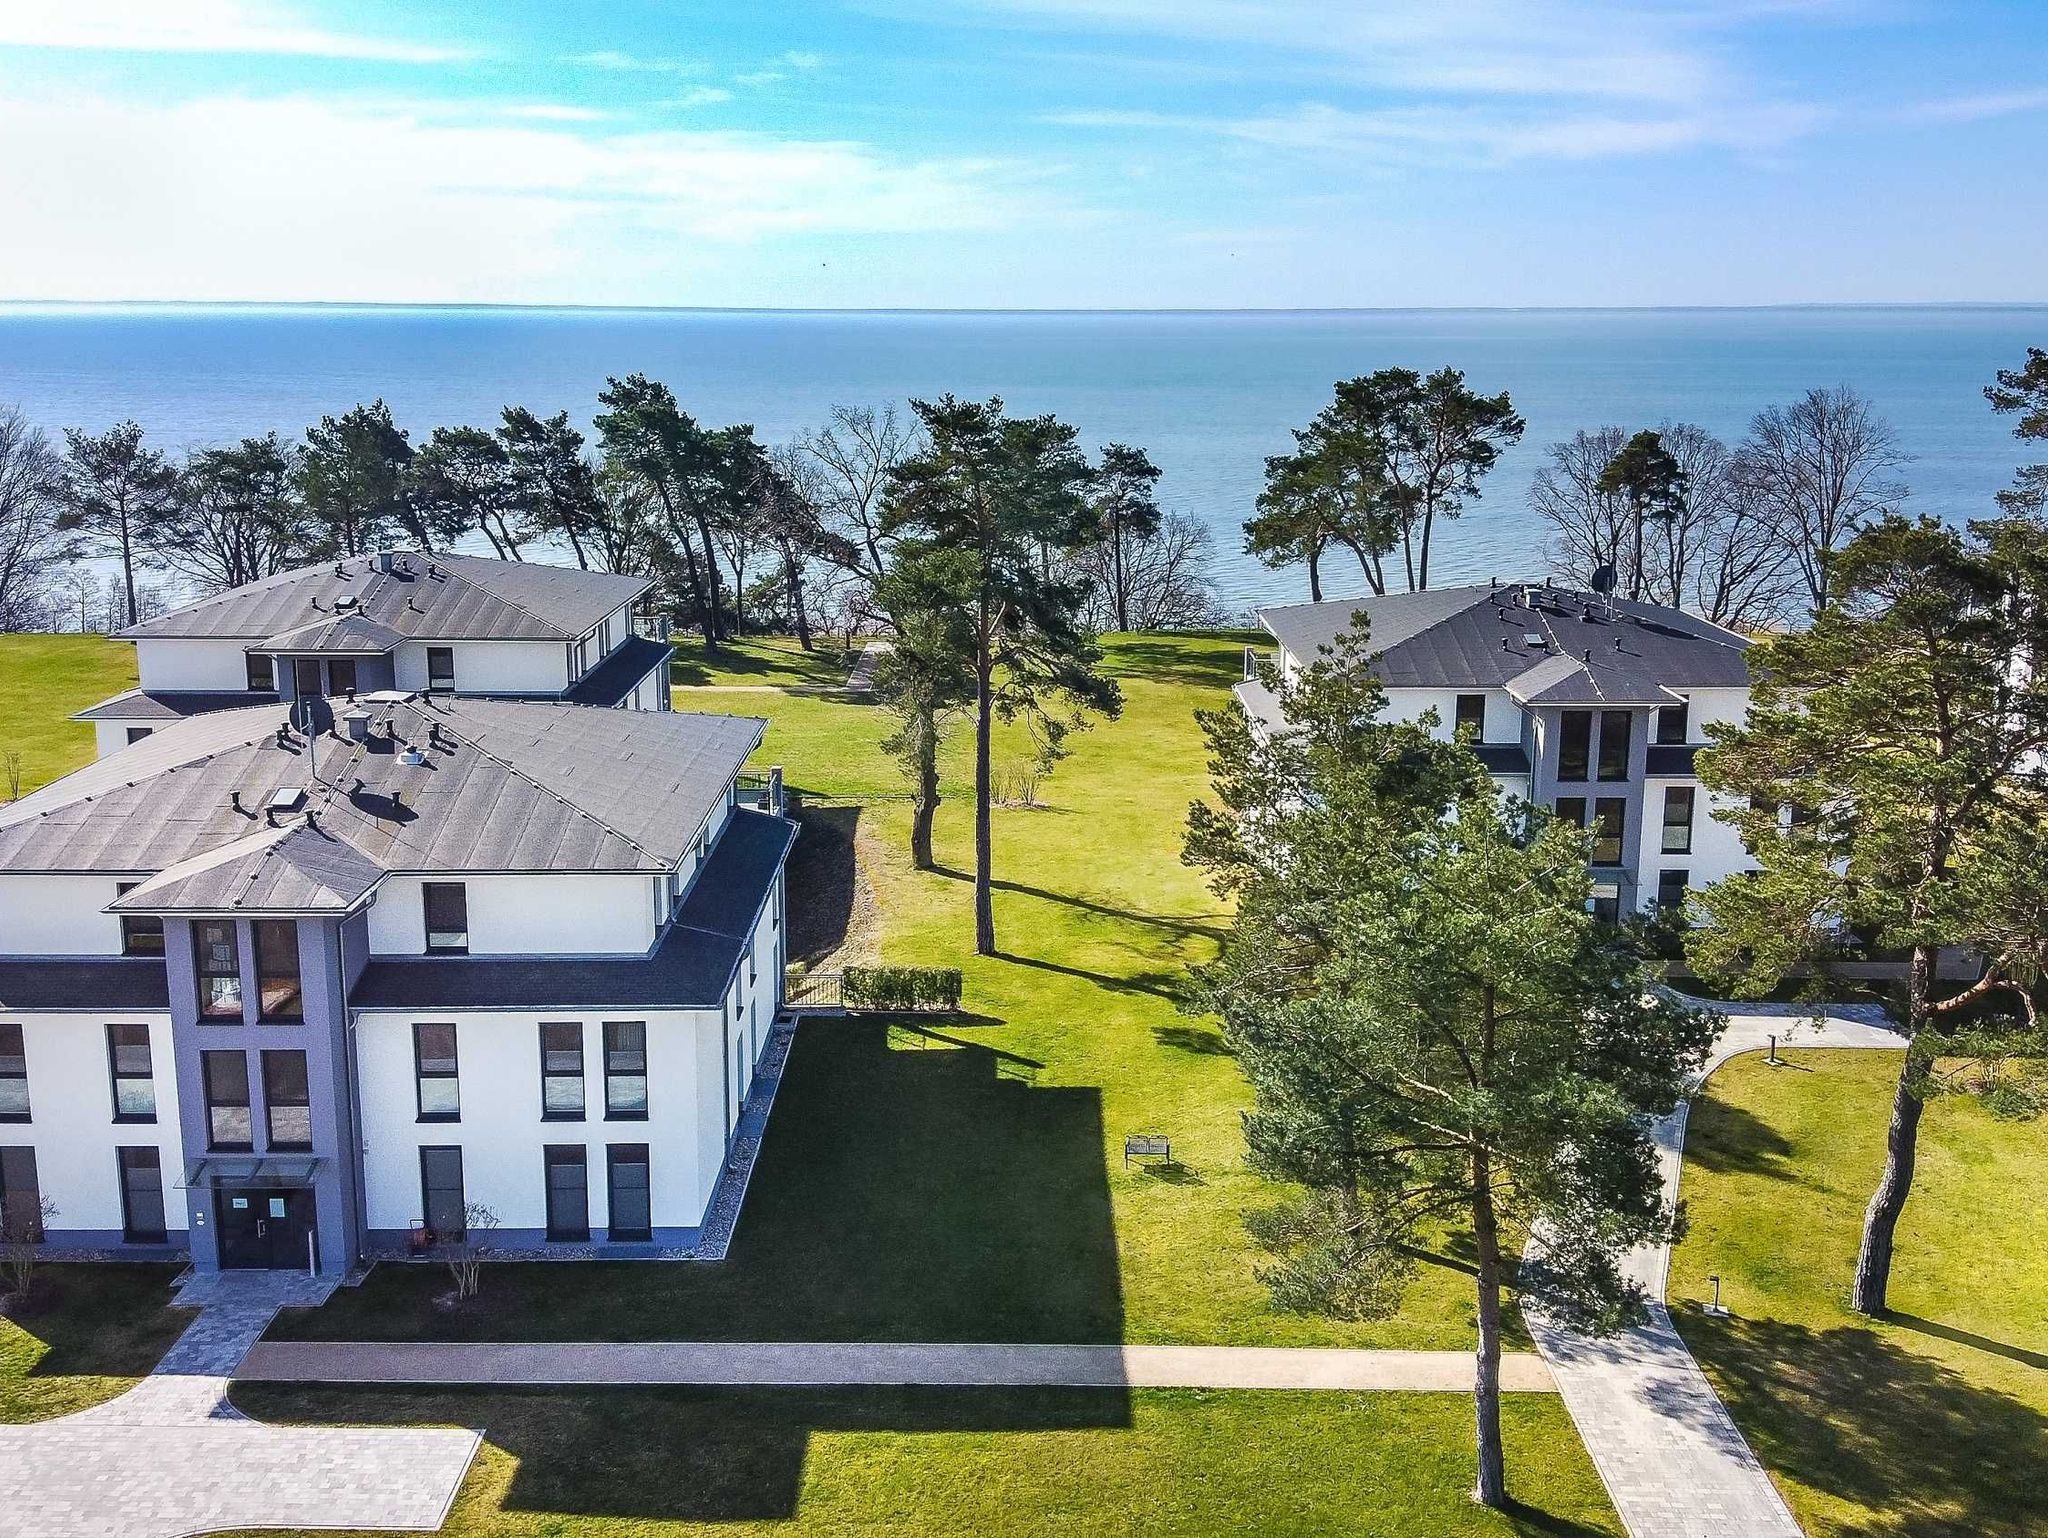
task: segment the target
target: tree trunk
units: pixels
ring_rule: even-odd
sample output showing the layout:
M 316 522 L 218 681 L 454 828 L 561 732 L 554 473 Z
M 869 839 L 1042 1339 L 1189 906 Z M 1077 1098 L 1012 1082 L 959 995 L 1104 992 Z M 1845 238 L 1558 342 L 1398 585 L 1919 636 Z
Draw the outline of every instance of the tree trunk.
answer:
M 1120 518 L 1113 518 L 1111 531 L 1112 539 L 1112 564 L 1114 595 L 1113 604 L 1117 631 L 1129 632 L 1126 578 L 1123 543 L 1123 526 Z
M 1881 1317 L 1887 1310 L 1888 1284 L 1897 1227 L 1911 1190 L 1917 1157 L 1917 1136 L 1933 1052 L 1922 1036 L 1929 1030 L 1927 1007 L 1934 974 L 1935 946 L 1915 946 L 1909 971 L 1907 1023 L 1911 1034 L 1896 1088 L 1887 1139 L 1885 1166 L 1877 1188 L 1867 1208 L 1852 1290 L 1852 1307 L 1861 1314 Z
M 125 592 L 126 614 L 126 625 L 133 626 L 137 621 L 137 606 L 132 541 L 128 515 L 124 507 L 120 515 L 119 540 Z
M 1419 590 L 1428 590 L 1429 566 L 1433 529 L 1433 510 L 1426 505 L 1423 514 L 1423 518 L 1418 580 L 1416 585 Z
M 991 756 L 993 660 L 985 626 L 977 660 L 975 794 L 975 853 L 974 898 L 977 954 L 986 956 L 996 953 L 992 898 Z
M 1477 1470 L 1474 1500 L 1497 1510 L 1506 1505 L 1504 1462 L 1500 1423 L 1501 1265 L 1489 1157 L 1483 1150 L 1473 1155 L 1473 1212 L 1476 1253 L 1476 1288 L 1479 1337 L 1475 1373 L 1475 1407 Z
M 916 787 L 913 803 L 913 821 L 911 839 L 914 868 L 928 871 L 935 866 L 933 847 L 933 827 L 940 800 L 938 767 L 937 763 L 938 729 L 935 717 L 920 721 Z
M 706 620 L 707 649 L 714 650 L 725 633 L 720 602 L 720 581 L 716 552 L 707 518 L 700 510 L 694 515 L 705 553 L 704 572 L 707 603 Z
M 802 580 L 797 559 L 792 555 L 785 555 L 785 584 L 793 621 L 801 649 L 807 653 L 815 650 L 807 613 Z
M 1639 502 L 1632 505 L 1632 568 L 1630 578 L 1630 600 L 1638 600 L 1642 597 L 1644 512 Z
M 1322 602 L 1322 594 L 1319 569 L 1321 550 L 1319 546 L 1312 547 L 1308 555 L 1308 571 L 1311 596 L 1311 602 Z

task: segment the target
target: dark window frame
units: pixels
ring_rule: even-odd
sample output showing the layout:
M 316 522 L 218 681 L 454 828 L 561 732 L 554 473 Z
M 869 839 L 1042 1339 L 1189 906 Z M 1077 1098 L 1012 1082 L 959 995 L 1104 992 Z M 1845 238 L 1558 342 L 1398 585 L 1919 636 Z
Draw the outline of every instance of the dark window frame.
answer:
M 133 745 L 153 734 L 155 728 L 130 726 L 125 729 L 125 745 Z
M 241 974 L 241 944 L 237 921 L 230 919 L 200 919 L 193 922 L 191 927 L 198 1009 L 202 1022 L 240 1022 L 245 1018 L 246 1002 Z M 222 930 L 228 938 L 229 964 L 233 971 L 213 970 L 207 960 L 208 943 L 205 937 L 210 930 Z M 227 979 L 233 979 L 233 1008 L 217 1007 L 207 986 L 209 979 Z
M 585 1064 L 584 1031 L 582 1022 L 541 1021 L 538 1028 L 541 1075 L 542 1120 L 556 1122 L 582 1122 L 587 1116 L 587 1080 Z M 557 1056 L 566 1056 L 570 1048 L 563 1045 L 549 1046 L 550 1030 L 573 1033 L 574 1068 L 551 1067 L 551 1059 Z M 574 1109 L 553 1106 L 550 1093 L 557 1081 L 574 1081 L 576 1102 Z
M 354 658 L 330 658 L 327 663 L 328 693 L 332 696 L 347 696 L 352 698 L 358 690 L 358 664 Z
M 35 1145 L 0 1146 L 0 1236 L 10 1237 L 19 1217 L 9 1209 L 8 1194 L 13 1191 L 25 1192 L 30 1200 L 30 1209 L 25 1227 L 29 1243 L 42 1243 L 45 1237 L 42 1207 L 42 1191 Z M 26 1181 L 11 1183 L 7 1172 L 11 1164 L 17 1172 L 26 1166 Z
M 24 1026 L 12 1023 L 0 1023 L 0 1080 L 21 1085 L 21 1110 L 0 1112 L 0 1123 L 27 1124 L 33 1122 L 33 1106 L 30 1092 Z M 10 1061 L 19 1066 L 8 1066 Z
M 112 1120 L 117 1124 L 155 1124 L 158 1120 L 157 1100 L 155 1091 L 153 1053 L 149 1027 L 144 1024 L 117 1022 L 104 1025 L 113 1111 Z M 147 1112 L 122 1109 L 122 1082 L 138 1080 L 147 1085 L 149 1108 Z M 115 1033 L 139 1032 L 139 1043 L 145 1066 L 139 1071 L 132 1067 L 123 1068 L 121 1058 L 122 1046 L 135 1047 L 136 1041 L 119 1042 Z
M 168 1205 L 163 1193 L 161 1152 L 155 1145 L 117 1146 L 117 1179 L 120 1189 L 124 1243 L 162 1245 L 168 1242 Z M 138 1223 L 137 1202 L 140 1177 L 146 1173 L 152 1185 L 156 1223 L 153 1228 Z
M 248 652 L 245 656 L 245 681 L 249 692 L 262 693 L 277 693 L 276 673 L 274 660 L 268 653 Z
M 208 1149 L 215 1151 L 250 1152 L 254 1147 L 254 1121 L 246 1053 L 241 1048 L 227 1049 L 204 1049 L 201 1054 L 201 1076 L 204 1102 L 207 1116 Z M 232 1060 L 240 1066 L 240 1101 L 218 1099 L 213 1064 Z M 248 1136 L 241 1139 L 221 1139 L 219 1112 L 241 1111 L 248 1128 Z
M 545 1239 L 554 1243 L 586 1243 L 590 1241 L 588 1151 L 582 1144 L 550 1144 L 543 1147 Z M 554 1172 L 558 1168 L 576 1168 L 581 1173 L 581 1226 L 558 1221 L 557 1203 L 557 1187 Z
M 1558 780 L 1567 783 L 1584 783 L 1591 779 L 1593 764 L 1593 746 L 1592 739 L 1594 711 L 1569 709 L 1559 713 Z
M 1583 796 L 1558 797 L 1554 804 L 1554 815 L 1560 820 L 1582 830 L 1586 828 L 1589 799 Z
M 1633 712 L 1628 710 L 1604 710 L 1599 713 L 1599 747 L 1596 765 L 1596 780 L 1604 784 L 1628 781 L 1633 749 Z
M 129 914 L 119 914 L 123 956 L 161 958 L 165 955 L 165 940 L 162 916 Z M 142 883 L 132 882 L 117 882 L 117 898 L 125 895 Z
M 314 1146 L 310 1099 L 310 1063 L 306 1051 L 294 1048 L 266 1048 L 261 1051 L 261 1064 L 264 1092 L 266 1143 L 269 1149 L 282 1151 L 311 1151 Z M 280 1108 L 304 1110 L 305 1114 L 305 1139 L 280 1139 L 277 1134 L 277 1113 Z M 286 1065 L 297 1059 L 298 1099 L 291 1098 L 289 1085 L 284 1086 L 282 1094 L 273 1074 L 273 1064 Z
M 1618 868 L 1624 860 L 1627 810 L 1627 799 L 1620 797 L 1599 797 L 1593 799 L 1591 823 L 1594 838 L 1590 864 L 1602 868 Z M 1612 858 L 1603 858 L 1603 853 L 1611 843 Z
M 1660 852 L 1666 854 L 1687 854 L 1692 853 L 1698 794 L 1697 788 L 1689 785 L 1674 785 L 1665 788 L 1661 818 Z M 1684 805 L 1683 821 L 1675 821 L 1672 814 L 1676 805 Z M 1674 835 L 1679 835 L 1679 841 L 1674 843 Z
M 1463 736 L 1468 725 L 1472 730 L 1471 741 L 1482 743 L 1486 742 L 1485 721 L 1486 697 L 1484 693 L 1458 693 L 1455 697 L 1453 722 L 1454 736 Z
M 459 1031 L 453 1022 L 415 1022 L 412 1027 L 417 1121 L 423 1123 L 453 1123 L 461 1120 Z M 444 1057 L 449 1067 L 428 1069 L 428 1058 L 422 1032 L 444 1030 L 448 1032 L 448 1050 Z M 446 1081 L 454 1086 L 454 1109 L 428 1109 L 426 1089 L 429 1082 L 438 1083 Z M 433 1059 L 437 1063 L 443 1060 L 444 1054 L 435 1053 Z
M 616 1242 L 651 1242 L 653 1236 L 650 1150 L 647 1144 L 611 1144 L 606 1148 L 607 1210 L 607 1238 Z M 647 1221 L 643 1225 L 623 1226 L 617 1222 L 620 1166 L 637 1164 L 642 1172 L 639 1190 Z
M 648 1067 L 647 1027 L 644 1021 L 605 1021 L 602 1026 L 602 1044 L 605 1085 L 605 1119 L 609 1121 L 644 1121 L 648 1119 L 651 1098 Z M 622 1033 L 627 1027 L 638 1031 L 638 1070 L 628 1066 L 635 1049 L 617 1042 L 616 1033 Z M 629 1085 L 635 1078 L 640 1083 L 639 1105 L 621 1104 L 614 1086 Z
M 295 1023 L 304 1020 L 303 967 L 297 921 L 289 919 L 260 919 L 252 921 L 251 930 L 257 977 L 258 1018 L 264 1022 Z M 269 1004 L 269 983 L 283 983 L 284 973 L 266 973 L 266 936 L 275 944 L 282 933 L 290 963 L 290 1003 L 286 1010 L 273 1010 Z
M 454 648 L 429 646 L 426 651 L 427 688 L 430 693 L 452 693 L 455 689 Z M 446 672 L 437 672 L 436 662 L 445 659 Z
M 419 1150 L 422 1225 L 428 1229 L 436 1243 L 461 1243 L 467 1238 L 467 1223 L 466 1173 L 462 1147 L 458 1145 L 422 1145 Z M 433 1225 L 434 1202 L 433 1192 L 451 1190 L 456 1194 L 456 1208 L 462 1224 L 451 1234 Z M 438 1185 L 430 1178 L 430 1156 L 452 1156 L 455 1180 L 452 1188 L 444 1182 Z
M 460 882 L 421 882 L 423 930 L 426 955 L 466 955 L 470 953 L 470 933 L 467 912 L 467 884 Z M 437 930 L 435 910 L 437 901 L 444 903 L 452 902 L 460 907 L 460 927 L 443 923 Z M 445 937 L 460 936 L 459 943 L 450 937 L 437 944 L 435 937 L 437 933 Z M 439 916 L 444 920 L 453 916 L 444 910 Z
M 1690 881 L 1689 868 L 1660 868 L 1655 903 L 1660 911 L 1682 910 Z
M 1689 700 L 1678 704 L 1659 707 L 1655 727 L 1654 744 L 1661 746 L 1682 746 L 1688 741 L 1689 727 Z

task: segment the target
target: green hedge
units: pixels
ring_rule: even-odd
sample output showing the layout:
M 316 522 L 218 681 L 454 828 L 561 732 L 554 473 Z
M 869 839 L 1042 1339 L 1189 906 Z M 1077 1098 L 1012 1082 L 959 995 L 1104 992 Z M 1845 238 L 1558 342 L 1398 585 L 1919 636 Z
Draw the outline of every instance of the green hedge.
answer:
M 962 971 L 954 967 L 847 967 L 842 974 L 842 1002 L 847 1009 L 898 1012 L 945 1012 L 958 1010 L 962 995 Z

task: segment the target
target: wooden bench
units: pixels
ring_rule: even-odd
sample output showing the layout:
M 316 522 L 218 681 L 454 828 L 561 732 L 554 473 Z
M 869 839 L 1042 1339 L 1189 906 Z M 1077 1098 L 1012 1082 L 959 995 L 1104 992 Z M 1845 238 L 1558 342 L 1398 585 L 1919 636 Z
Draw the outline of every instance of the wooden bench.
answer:
M 1162 1134 L 1135 1134 L 1126 1137 L 1124 1145 L 1124 1165 L 1127 1170 L 1133 1159 L 1153 1158 L 1168 1163 L 1172 1162 L 1170 1137 Z

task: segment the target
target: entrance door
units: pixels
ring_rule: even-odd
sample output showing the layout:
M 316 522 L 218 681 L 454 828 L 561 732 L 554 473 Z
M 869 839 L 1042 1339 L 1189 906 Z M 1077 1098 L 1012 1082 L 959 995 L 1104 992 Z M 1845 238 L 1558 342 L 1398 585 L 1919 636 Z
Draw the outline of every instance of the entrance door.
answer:
M 312 1256 L 308 1237 L 315 1229 L 315 1198 L 311 1189 L 222 1189 L 215 1194 L 220 1266 L 225 1269 L 306 1269 Z

